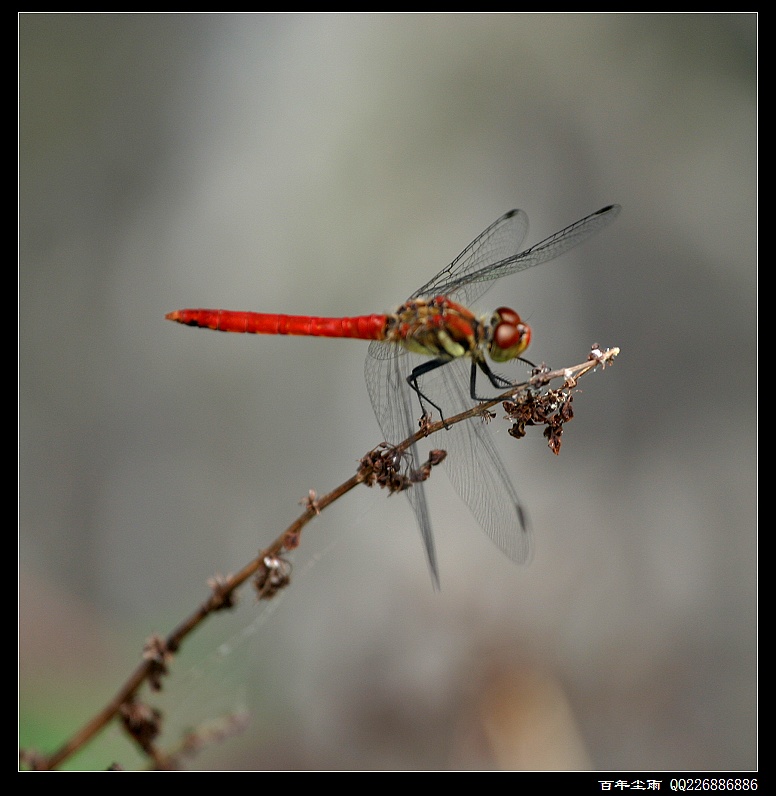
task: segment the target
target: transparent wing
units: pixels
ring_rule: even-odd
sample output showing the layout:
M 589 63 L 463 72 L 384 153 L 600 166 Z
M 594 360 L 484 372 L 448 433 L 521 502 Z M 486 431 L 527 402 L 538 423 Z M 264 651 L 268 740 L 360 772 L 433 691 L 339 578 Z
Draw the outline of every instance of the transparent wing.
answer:
M 505 260 L 519 251 L 528 232 L 528 217 L 523 210 L 511 210 L 503 215 L 476 238 L 445 268 L 413 294 L 410 298 L 441 295 L 450 296 L 464 304 L 474 301 L 490 287 L 487 283 L 477 283 L 467 286 L 468 282 L 481 270 Z M 453 292 L 451 285 L 456 285 L 456 293 Z
M 618 205 L 610 205 L 578 221 L 523 252 L 519 251 L 527 235 L 528 219 L 522 210 L 512 210 L 501 217 L 476 238 L 453 262 L 413 294 L 410 299 L 443 295 L 468 306 L 481 297 L 496 280 L 555 258 L 577 245 L 613 221 L 621 211 Z M 531 533 L 528 518 L 482 420 L 476 418 L 454 426 L 443 434 L 440 444 L 448 453 L 445 462 L 452 484 L 487 534 L 506 555 L 516 562 L 528 561 L 532 552 Z M 370 345 L 365 366 L 366 383 L 377 419 L 387 443 L 396 444 L 415 432 L 421 408 L 406 380 L 413 367 L 424 360 L 394 345 L 374 341 Z M 453 361 L 423 376 L 422 389 L 450 417 L 472 406 L 468 387 L 471 362 L 467 359 Z M 418 521 L 434 585 L 440 586 L 435 546 L 423 484 L 417 482 L 406 493 Z M 417 448 L 413 447 L 410 452 L 412 468 L 421 465 Z
M 444 463 L 453 486 L 491 540 L 512 560 L 521 565 L 531 559 L 532 551 L 532 535 L 527 512 L 521 502 L 495 446 L 485 419 L 476 417 L 451 427 L 438 438 L 437 446 L 447 450 L 448 455 Z M 437 391 L 443 409 L 450 405 L 457 414 L 470 408 L 473 402 L 469 393 L 469 381 L 470 365 L 468 361 L 457 360 L 438 370 L 440 385 Z M 424 381 L 423 390 L 428 386 Z
M 386 442 L 395 445 L 407 438 L 417 429 L 417 419 L 413 420 L 413 415 L 420 417 L 419 403 L 413 404 L 414 394 L 406 380 L 412 368 L 411 360 L 415 359 L 402 350 L 384 343 L 374 342 L 370 344 L 365 366 L 366 383 L 375 414 Z M 434 588 L 439 589 L 440 585 L 435 545 L 423 483 L 415 483 L 405 493 L 415 514 L 421 534 Z M 421 462 L 417 446 L 412 446 L 408 452 L 411 468 L 417 469 Z
M 452 263 L 412 296 L 447 295 L 466 305 L 477 300 L 489 289 L 494 281 L 553 259 L 579 244 L 615 220 L 621 209 L 619 205 L 610 205 L 570 225 L 523 252 L 519 251 L 528 229 L 528 219 L 523 211 L 513 210 L 503 216 L 471 243 Z
M 437 445 L 448 452 L 444 465 L 453 486 L 488 536 L 512 560 L 522 564 L 531 557 L 532 545 L 528 518 L 482 419 L 474 418 L 453 426 L 439 436 Z M 376 342 L 371 344 L 365 368 L 366 383 L 374 410 L 386 442 L 396 444 L 416 431 L 421 410 L 417 399 L 406 380 L 414 365 L 423 361 L 422 357 L 411 355 L 391 346 Z M 468 391 L 470 360 L 454 360 L 424 376 L 423 392 L 443 407 L 446 415 L 450 417 L 471 407 L 472 401 Z M 417 483 L 405 492 L 416 515 L 434 585 L 440 587 L 434 538 L 423 483 Z M 411 466 L 416 469 L 422 461 L 416 445 L 410 450 Z

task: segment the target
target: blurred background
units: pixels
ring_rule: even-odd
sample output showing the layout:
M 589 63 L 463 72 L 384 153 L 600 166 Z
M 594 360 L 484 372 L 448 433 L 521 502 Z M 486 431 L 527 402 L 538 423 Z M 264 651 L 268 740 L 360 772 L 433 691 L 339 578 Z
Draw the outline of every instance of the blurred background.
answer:
M 617 223 L 560 259 L 499 283 L 478 309 L 513 305 L 534 328 L 530 358 L 560 367 L 583 361 L 592 342 L 623 349 L 613 369 L 584 379 L 557 458 L 538 430 L 515 442 L 500 419 L 489 428 L 533 519 L 536 555 L 529 567 L 515 567 L 489 541 L 439 471 L 428 484 L 443 590 L 434 593 L 409 503 L 376 490 L 357 489 L 309 525 L 295 554 L 292 586 L 269 610 L 246 588 L 238 611 L 213 619 L 184 646 L 158 701 L 166 716 L 165 746 L 175 746 L 185 728 L 235 712 L 248 717 L 244 731 L 189 760 L 191 768 L 749 770 L 757 767 L 756 261 L 757 19 L 755 14 L 241 15 L 22 14 L 19 18 L 19 569 L 20 744 L 51 753 L 111 697 L 137 663 L 145 636 L 168 632 L 207 596 L 207 577 L 239 569 L 295 519 L 309 488 L 323 494 L 351 476 L 360 457 L 382 440 L 363 382 L 364 342 L 222 335 L 170 324 L 165 312 L 199 306 L 324 315 L 382 312 L 403 301 L 503 212 L 521 206 L 530 217 L 529 245 L 610 202 L 624 206 Z M 67 764 L 75 769 L 143 765 L 129 743 L 111 729 Z

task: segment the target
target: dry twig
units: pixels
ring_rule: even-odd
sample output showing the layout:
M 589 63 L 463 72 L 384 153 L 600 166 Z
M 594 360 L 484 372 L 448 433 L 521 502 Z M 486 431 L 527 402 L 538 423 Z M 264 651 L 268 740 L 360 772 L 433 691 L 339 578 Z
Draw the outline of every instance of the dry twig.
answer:
M 421 439 L 458 423 L 477 417 L 493 418 L 490 409 L 501 403 L 513 424 L 509 432 L 517 439 L 525 435 L 527 426 L 544 425 L 549 447 L 557 454 L 564 424 L 572 419 L 572 392 L 579 379 L 599 366 L 603 369 L 620 353 L 618 347 L 601 351 L 596 344 L 586 362 L 562 370 L 537 369 L 527 382 L 515 386 L 497 398 L 480 404 L 458 415 L 432 424 L 427 418 L 419 431 L 396 446 L 383 443 L 363 457 L 356 474 L 327 494 L 319 497 L 311 490 L 303 501 L 304 511 L 289 527 L 238 572 L 227 576 L 216 575 L 208 581 L 210 595 L 196 610 L 165 638 L 153 634 L 146 642 L 141 662 L 110 702 L 49 757 L 24 749 L 19 757 L 25 766 L 37 770 L 54 770 L 116 718 L 120 718 L 125 729 L 157 768 L 169 768 L 175 764 L 175 759 L 161 753 L 153 743 L 160 730 L 162 714 L 138 700 L 136 694 L 146 681 L 152 690 L 160 690 L 169 665 L 184 639 L 210 615 L 235 606 L 237 589 L 252 577 L 258 599 L 270 599 L 290 584 L 291 566 L 284 555 L 300 545 L 302 528 L 331 504 L 359 485 L 378 485 L 392 492 L 413 488 L 411 484 L 428 479 L 433 468 L 445 458 L 444 450 L 431 450 L 428 461 L 415 471 L 402 472 L 400 465 L 404 452 Z M 546 386 L 559 379 L 564 380 L 561 388 L 550 390 Z M 197 745 L 197 740 L 188 737 L 184 746 L 190 750 Z

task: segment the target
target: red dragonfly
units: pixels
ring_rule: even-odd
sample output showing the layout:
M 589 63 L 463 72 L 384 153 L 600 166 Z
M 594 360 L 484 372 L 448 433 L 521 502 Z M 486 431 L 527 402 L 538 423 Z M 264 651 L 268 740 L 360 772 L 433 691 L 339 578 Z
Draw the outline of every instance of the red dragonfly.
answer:
M 417 395 L 423 417 L 427 415 L 426 403 L 435 408 L 442 418 L 467 410 L 477 399 L 476 377 L 479 368 L 496 390 L 508 389 L 513 383 L 492 371 L 485 356 L 498 363 L 520 358 L 530 342 L 531 330 L 514 310 L 503 307 L 480 318 L 466 307 L 481 297 L 498 279 L 558 257 L 615 220 L 621 207 L 611 204 L 569 226 L 528 249 L 520 251 L 528 229 L 528 218 L 523 210 L 510 210 L 479 235 L 459 256 L 391 313 L 334 318 L 190 308 L 167 313 L 166 318 L 183 324 L 229 332 L 354 338 L 371 340 L 365 367 L 366 383 L 376 417 L 387 442 L 398 442 L 412 434 L 417 423 L 412 406 L 412 391 Z M 512 560 L 520 564 L 530 559 L 532 543 L 529 520 L 481 419 L 451 426 L 445 439 L 449 475 L 455 488 L 491 539 Z M 423 484 L 418 481 L 406 492 L 418 521 L 434 586 L 439 587 L 437 557 Z M 421 464 L 416 447 L 410 451 L 413 469 Z

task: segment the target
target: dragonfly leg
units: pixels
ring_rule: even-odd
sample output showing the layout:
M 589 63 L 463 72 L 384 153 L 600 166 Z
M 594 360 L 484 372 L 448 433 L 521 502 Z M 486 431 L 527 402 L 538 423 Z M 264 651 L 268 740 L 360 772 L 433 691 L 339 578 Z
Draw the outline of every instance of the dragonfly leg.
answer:
M 424 401 L 437 410 L 443 423 L 448 428 L 443 412 L 440 406 L 423 393 L 419 387 L 418 380 L 421 376 L 442 366 L 450 362 L 450 359 L 440 357 L 423 363 L 415 367 L 406 379 L 409 385 L 417 395 L 419 400 L 422 416 L 428 415 Z
M 493 372 L 488 365 L 486 361 L 472 361 L 470 381 L 470 395 L 473 400 L 480 401 L 494 400 L 490 398 L 481 397 L 477 395 L 476 382 L 477 371 L 478 367 L 488 378 L 491 384 L 498 390 L 503 390 L 516 386 L 513 382 Z

